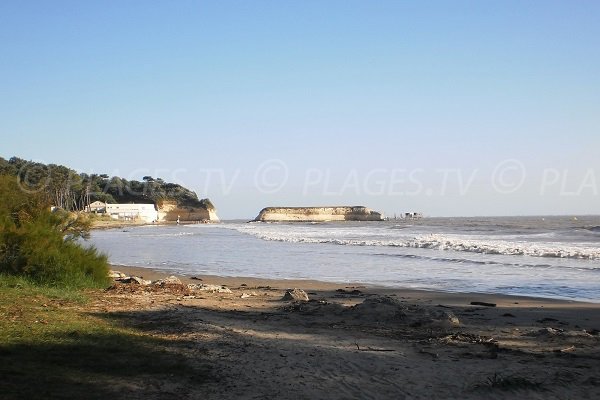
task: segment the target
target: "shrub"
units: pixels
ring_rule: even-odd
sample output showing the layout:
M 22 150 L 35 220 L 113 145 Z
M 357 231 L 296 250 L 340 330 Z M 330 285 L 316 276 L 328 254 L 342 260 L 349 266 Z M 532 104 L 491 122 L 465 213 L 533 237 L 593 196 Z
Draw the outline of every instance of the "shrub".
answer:
M 73 214 L 64 212 L 51 212 L 49 205 L 45 203 L 42 197 L 21 190 L 19 183 L 14 177 L 0 176 L 0 273 L 26 276 L 40 283 L 58 286 L 72 286 L 81 287 L 106 285 L 108 281 L 107 274 L 108 268 L 107 257 L 92 247 L 83 247 L 77 242 L 78 238 L 88 236 L 90 222 Z

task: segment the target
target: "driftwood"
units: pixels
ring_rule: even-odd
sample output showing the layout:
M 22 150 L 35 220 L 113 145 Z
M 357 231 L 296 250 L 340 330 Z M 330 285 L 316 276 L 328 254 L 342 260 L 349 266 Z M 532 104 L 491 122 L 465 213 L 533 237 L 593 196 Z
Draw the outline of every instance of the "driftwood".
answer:
M 562 353 L 570 352 L 575 350 L 575 346 L 574 345 L 563 349 L 555 350 L 555 352 Z
M 357 348 L 357 350 L 362 351 L 384 352 L 390 352 L 397 351 L 394 349 L 380 349 L 371 347 L 361 348 L 357 342 L 355 342 L 355 344 Z
M 475 305 L 489 307 L 496 307 L 496 304 L 494 303 L 490 303 L 477 301 L 473 301 L 469 304 L 471 305 Z

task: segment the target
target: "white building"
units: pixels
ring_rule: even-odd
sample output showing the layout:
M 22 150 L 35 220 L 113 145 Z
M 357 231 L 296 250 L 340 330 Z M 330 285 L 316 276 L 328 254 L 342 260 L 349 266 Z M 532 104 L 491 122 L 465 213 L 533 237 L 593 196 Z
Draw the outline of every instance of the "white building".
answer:
M 140 219 L 149 223 L 158 220 L 158 212 L 156 209 L 154 204 L 111 204 L 105 203 L 105 213 L 114 219 L 131 220 L 135 220 Z
M 85 210 L 86 212 L 103 213 L 106 211 L 106 203 L 100 201 L 96 201 L 92 203 L 91 203 L 87 206 Z

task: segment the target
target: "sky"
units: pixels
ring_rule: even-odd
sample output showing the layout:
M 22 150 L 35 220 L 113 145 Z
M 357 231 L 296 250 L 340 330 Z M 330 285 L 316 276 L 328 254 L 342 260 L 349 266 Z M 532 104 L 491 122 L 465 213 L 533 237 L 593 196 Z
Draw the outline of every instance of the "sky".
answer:
M 600 2 L 594 1 L 149 1 L 6 1 L 0 2 L 0 155 L 68 166 L 85 173 L 105 173 L 140 180 L 145 174 L 182 184 L 214 202 L 222 219 L 253 218 L 265 206 L 364 205 L 389 215 L 413 210 L 432 216 L 600 214 Z

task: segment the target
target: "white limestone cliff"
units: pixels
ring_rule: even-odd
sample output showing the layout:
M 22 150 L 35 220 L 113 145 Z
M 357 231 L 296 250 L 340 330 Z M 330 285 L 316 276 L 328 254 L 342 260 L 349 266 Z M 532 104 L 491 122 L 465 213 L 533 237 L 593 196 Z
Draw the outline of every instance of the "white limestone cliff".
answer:
M 254 221 L 271 222 L 314 222 L 337 221 L 381 221 L 384 219 L 381 213 L 371 210 L 363 206 L 330 206 L 326 207 L 269 207 L 262 209 Z

